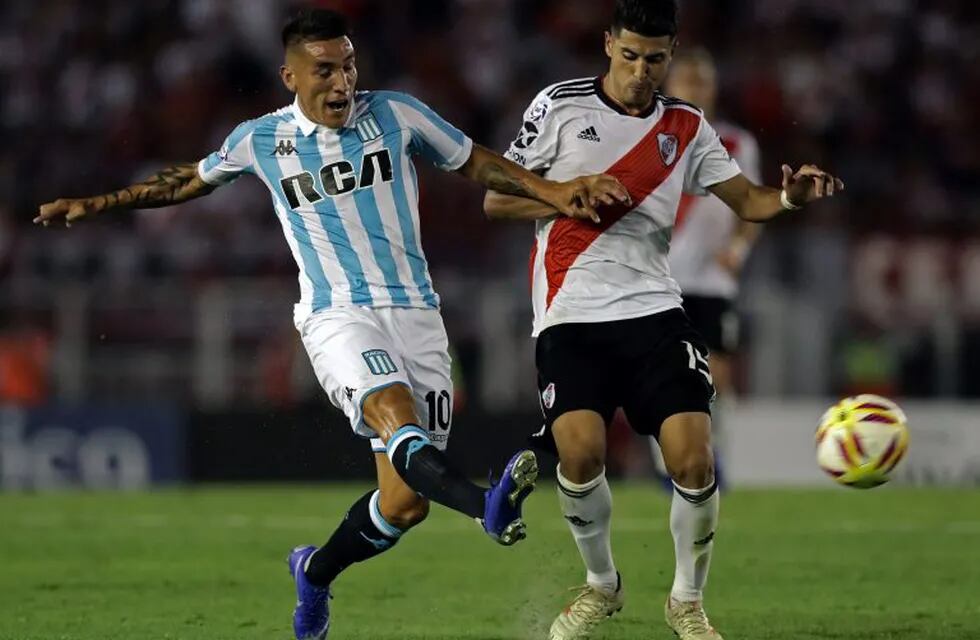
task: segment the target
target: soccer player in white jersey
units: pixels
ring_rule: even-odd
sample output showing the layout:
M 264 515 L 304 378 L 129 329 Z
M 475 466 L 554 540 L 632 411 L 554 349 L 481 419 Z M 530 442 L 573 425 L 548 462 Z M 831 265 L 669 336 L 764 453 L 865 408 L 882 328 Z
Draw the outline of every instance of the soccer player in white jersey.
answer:
M 658 93 L 676 44 L 677 10 L 674 0 L 617 0 L 611 26 L 604 39 L 610 68 L 602 77 L 559 82 L 544 89 L 527 109 L 521 131 L 506 155 L 554 180 L 597 171 L 617 177 L 630 193 L 632 203 L 599 207 L 600 223 L 567 219 L 545 204 L 504 194 L 487 193 L 485 209 L 490 218 L 536 220 L 536 240 L 531 259 L 534 329 L 541 406 L 546 418 L 543 434 L 553 438 L 559 457 L 558 477 L 560 505 L 587 569 L 587 584 L 551 625 L 551 639 L 584 638 L 594 626 L 624 606 L 623 583 L 612 559 L 609 536 L 612 501 L 604 473 L 606 428 L 616 408 L 622 406 L 635 431 L 658 437 L 675 488 L 669 521 L 676 554 L 675 580 L 664 607 L 667 624 L 684 640 L 717 640 L 721 637 L 710 625 L 701 603 L 719 514 L 711 446 L 709 404 L 714 394 L 705 345 L 682 311 L 680 289 L 668 272 L 668 248 L 681 194 L 715 194 L 743 220 L 762 222 L 843 188 L 842 182 L 809 164 L 795 171 L 783 166 L 782 190 L 757 185 L 744 176 L 698 108 Z
M 712 407 L 712 428 L 715 452 L 716 479 L 721 487 L 724 482 L 723 457 L 718 454 L 724 449 L 719 436 L 726 437 L 723 420 L 733 398 L 732 358 L 738 348 L 739 322 L 734 303 L 738 290 L 739 274 L 759 234 L 760 224 L 738 219 L 718 197 L 684 194 L 681 198 L 674 226 L 669 253 L 670 274 L 681 288 L 685 313 L 708 347 L 708 361 L 717 395 Z M 718 87 L 716 68 L 711 54 L 702 47 L 688 50 L 682 49 L 674 55 L 664 87 L 665 93 L 698 106 L 717 132 L 722 144 L 750 181 L 761 182 L 758 143 L 751 133 L 731 123 L 714 119 Z M 651 445 L 655 458 L 660 458 L 660 449 L 652 437 Z
M 419 238 L 418 191 L 413 155 L 498 191 L 539 199 L 570 216 L 594 218 L 593 198 L 629 200 L 621 184 L 607 176 L 592 176 L 560 183 L 545 179 L 478 145 L 415 98 L 403 93 L 383 91 L 354 92 L 357 76 L 354 50 L 343 15 L 327 10 L 306 10 L 286 25 L 282 34 L 285 56 L 280 78 L 296 100 L 290 105 L 235 127 L 220 150 L 199 161 L 167 168 L 142 183 L 96 197 L 58 200 L 42 205 L 35 222 L 46 224 L 63 216 L 68 224 L 85 216 L 116 209 L 162 207 L 202 196 L 248 172 L 264 182 L 299 269 L 300 298 L 293 317 L 319 380 L 333 404 L 345 412 L 356 434 L 372 440 L 379 487 L 357 501 L 325 545 L 297 547 L 288 558 L 298 597 L 293 626 L 297 638 L 325 638 L 328 631 L 330 584 L 347 566 L 387 551 L 407 530 L 427 517 L 430 499 L 475 518 L 501 544 L 512 544 L 524 536 L 521 506 L 538 475 L 533 452 L 519 451 L 508 463 L 500 481 L 488 490 L 471 482 L 450 466 L 444 452 L 450 429 L 452 389 L 447 339 Z

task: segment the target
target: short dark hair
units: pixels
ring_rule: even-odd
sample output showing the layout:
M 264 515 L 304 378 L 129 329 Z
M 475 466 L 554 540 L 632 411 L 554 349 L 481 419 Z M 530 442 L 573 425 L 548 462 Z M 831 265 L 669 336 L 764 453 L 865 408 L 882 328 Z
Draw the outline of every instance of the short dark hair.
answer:
M 337 12 L 325 9 L 316 9 L 308 8 L 301 10 L 292 17 L 284 27 L 282 31 L 282 43 L 285 48 L 301 43 L 322 40 L 327 40 L 350 35 L 350 31 L 345 16 Z
M 649 37 L 676 36 L 678 29 L 678 9 L 676 0 L 616 0 L 612 23 L 612 31 L 617 34 L 623 29 Z

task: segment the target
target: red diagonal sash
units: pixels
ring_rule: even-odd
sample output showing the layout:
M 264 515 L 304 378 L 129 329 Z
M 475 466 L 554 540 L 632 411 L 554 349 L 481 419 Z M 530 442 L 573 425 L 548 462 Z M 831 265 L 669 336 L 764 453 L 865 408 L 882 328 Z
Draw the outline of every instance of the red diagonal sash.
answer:
M 631 149 L 608 169 L 604 172 L 617 178 L 629 191 L 633 205 L 603 206 L 600 212 L 602 220 L 600 224 L 563 217 L 555 221 L 550 230 L 544 260 L 548 283 L 546 306 L 550 305 L 563 283 L 568 270 L 581 253 L 587 249 L 596 238 L 642 202 L 661 184 L 669 177 L 688 145 L 697 133 L 700 123 L 700 116 L 683 108 L 667 109 L 660 121 Z M 657 137 L 660 133 L 677 137 L 677 149 L 670 165 L 665 164 Z

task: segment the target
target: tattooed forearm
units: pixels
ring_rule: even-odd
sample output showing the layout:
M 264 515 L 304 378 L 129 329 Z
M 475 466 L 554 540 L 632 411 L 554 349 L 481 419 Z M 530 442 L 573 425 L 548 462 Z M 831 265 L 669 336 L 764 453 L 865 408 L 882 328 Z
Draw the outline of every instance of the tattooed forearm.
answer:
M 520 178 L 510 175 L 506 171 L 500 164 L 491 161 L 486 163 L 481 169 L 477 177 L 478 181 L 491 190 L 501 193 L 517 196 L 532 198 L 536 197 L 535 193 Z
M 151 208 L 172 205 L 209 193 L 213 188 L 198 177 L 195 162 L 167 167 L 142 182 L 99 197 L 103 200 L 101 208 L 107 209 L 118 208 Z

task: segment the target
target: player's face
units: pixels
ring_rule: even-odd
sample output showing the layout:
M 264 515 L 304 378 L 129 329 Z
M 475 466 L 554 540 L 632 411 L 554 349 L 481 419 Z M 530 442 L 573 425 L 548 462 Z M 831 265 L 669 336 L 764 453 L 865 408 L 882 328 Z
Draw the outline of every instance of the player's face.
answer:
M 665 83 L 665 92 L 670 95 L 692 103 L 709 113 L 713 111 L 717 93 L 716 73 L 713 65 L 705 61 L 689 60 L 678 61 L 672 65 L 668 78 Z
M 346 122 L 352 107 L 357 74 L 353 44 L 345 37 L 302 43 L 292 46 L 287 50 L 285 63 L 280 71 L 284 83 L 290 91 L 295 92 L 305 115 L 315 122 L 333 128 L 341 128 Z
M 642 110 L 649 106 L 657 89 L 664 80 L 673 51 L 675 40 L 672 36 L 646 37 L 623 28 L 617 33 L 605 32 L 605 50 L 610 59 L 610 67 L 608 77 L 608 88 L 614 93 L 613 97 L 629 109 Z

